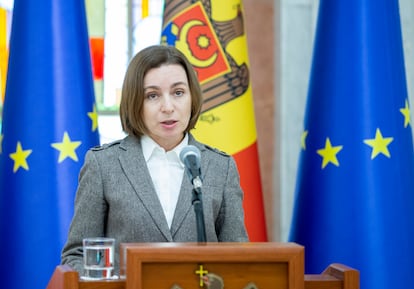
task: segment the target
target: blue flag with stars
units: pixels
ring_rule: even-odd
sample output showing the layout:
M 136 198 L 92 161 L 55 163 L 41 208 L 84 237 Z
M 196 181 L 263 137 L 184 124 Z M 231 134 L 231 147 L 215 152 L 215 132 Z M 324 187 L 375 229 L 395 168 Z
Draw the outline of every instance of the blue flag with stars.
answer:
M 320 273 L 332 263 L 342 263 L 359 270 L 362 289 L 404 289 L 414 285 L 414 159 L 412 129 L 406 83 L 398 0 L 321 0 L 320 2 L 306 112 L 305 117 L 293 215 L 289 240 L 305 245 L 305 272 L 310 273 Z
M 61 251 L 66 239 L 72 215 L 78 175 L 87 149 L 100 143 L 97 126 L 97 116 L 94 94 L 84 0 L 45 0 L 40 2 L 36 0 L 15 0 L 11 32 L 9 62 L 1 137 L 0 166 L 0 246 L 2 250 L 0 266 L 2 288 L 13 289 L 29 288 L 34 289 L 44 289 L 60 260 Z

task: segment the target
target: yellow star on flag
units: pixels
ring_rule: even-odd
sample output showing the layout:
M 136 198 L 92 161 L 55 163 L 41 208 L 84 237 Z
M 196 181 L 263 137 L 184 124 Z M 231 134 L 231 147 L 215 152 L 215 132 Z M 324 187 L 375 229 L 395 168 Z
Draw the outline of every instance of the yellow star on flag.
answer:
M 14 160 L 13 172 L 15 173 L 20 167 L 24 168 L 25 170 L 29 170 L 29 167 L 26 160 L 28 156 L 32 153 L 32 150 L 23 150 L 20 142 L 18 142 L 16 148 L 16 152 L 12 153 L 9 155 L 12 160 Z
M 96 105 L 94 105 L 93 108 L 93 112 L 88 112 L 88 116 L 92 121 L 92 131 L 96 131 L 96 130 L 98 127 L 98 116 L 96 108 Z
M 390 153 L 388 149 L 388 145 L 393 141 L 393 137 L 384 138 L 379 128 L 377 128 L 376 131 L 375 138 L 373 139 L 368 139 L 364 140 L 364 143 L 373 148 L 372 149 L 371 159 L 374 159 L 377 155 L 381 153 L 390 158 Z
M 406 128 L 410 123 L 410 109 L 408 104 L 408 100 L 406 100 L 405 103 L 405 107 L 400 109 L 400 112 L 403 114 L 404 118 L 404 127 Z
M 303 150 L 306 150 L 306 139 L 308 135 L 308 131 L 306 130 L 302 133 L 301 138 L 301 146 Z
M 343 146 L 338 146 L 332 147 L 331 143 L 329 138 L 326 138 L 325 147 L 322 149 L 317 150 L 317 153 L 323 158 L 322 163 L 322 169 L 323 169 L 330 163 L 335 164 L 333 165 L 339 166 L 339 163 L 337 159 L 336 155 L 342 150 Z
M 77 155 L 75 151 L 81 144 L 81 142 L 79 141 L 74 141 L 72 142 L 67 132 L 64 132 L 64 134 L 62 142 L 58 143 L 52 143 L 51 146 L 60 152 L 59 156 L 58 163 L 60 163 L 68 157 L 69 157 L 75 161 L 79 161 Z

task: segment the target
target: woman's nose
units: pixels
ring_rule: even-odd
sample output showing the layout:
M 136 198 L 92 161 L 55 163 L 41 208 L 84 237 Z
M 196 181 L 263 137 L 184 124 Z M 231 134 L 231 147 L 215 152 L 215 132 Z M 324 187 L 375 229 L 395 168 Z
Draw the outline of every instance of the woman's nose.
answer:
M 163 98 L 162 106 L 161 108 L 163 112 L 172 112 L 174 109 L 173 101 L 170 96 L 166 96 L 164 97 Z

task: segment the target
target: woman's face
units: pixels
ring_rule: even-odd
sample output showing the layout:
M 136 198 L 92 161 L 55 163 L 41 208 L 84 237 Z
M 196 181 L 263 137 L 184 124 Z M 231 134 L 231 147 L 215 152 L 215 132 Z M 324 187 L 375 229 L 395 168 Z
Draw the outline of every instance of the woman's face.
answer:
M 143 107 L 143 119 L 149 135 L 153 140 L 167 151 L 171 150 L 181 142 L 190 119 L 191 113 L 191 95 L 186 73 L 184 69 L 181 65 L 173 64 L 169 64 L 148 70 L 144 78 L 144 89 L 145 97 Z

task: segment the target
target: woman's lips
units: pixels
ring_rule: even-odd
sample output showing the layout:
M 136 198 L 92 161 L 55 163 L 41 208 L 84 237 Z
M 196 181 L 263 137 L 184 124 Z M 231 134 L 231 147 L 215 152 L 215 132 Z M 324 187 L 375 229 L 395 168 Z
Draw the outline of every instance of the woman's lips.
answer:
M 174 120 L 167 120 L 169 121 L 164 121 L 161 123 L 168 125 L 174 124 L 176 121 Z
M 174 126 L 177 122 L 178 121 L 172 120 L 167 120 L 169 121 L 164 121 L 160 123 L 165 127 L 169 128 Z

